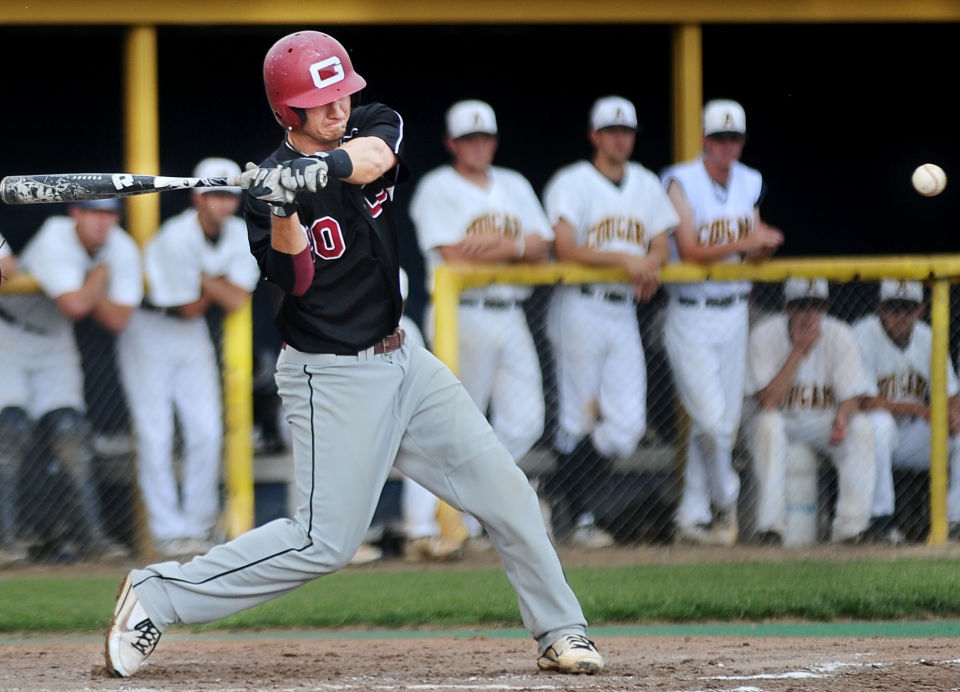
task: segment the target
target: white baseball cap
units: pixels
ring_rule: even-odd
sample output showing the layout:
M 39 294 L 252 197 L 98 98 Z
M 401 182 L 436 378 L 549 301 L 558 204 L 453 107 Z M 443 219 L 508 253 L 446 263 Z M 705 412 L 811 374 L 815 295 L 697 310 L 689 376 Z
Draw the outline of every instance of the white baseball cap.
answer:
M 409 281 L 408 276 L 404 269 L 401 266 L 399 269 L 399 285 L 402 298 L 404 300 L 408 299 L 409 287 Z
M 637 129 L 638 123 L 635 107 L 630 101 L 618 96 L 607 96 L 599 99 L 593 104 L 590 114 L 590 125 L 593 130 L 599 130 L 606 127 L 619 126 Z
M 481 133 L 493 135 L 497 134 L 497 124 L 494 112 L 491 106 L 483 101 L 475 100 L 465 100 L 453 104 L 446 113 L 447 133 L 453 140 L 470 134 Z
M 230 177 L 239 176 L 241 172 L 239 165 L 230 159 L 215 157 L 210 157 L 199 162 L 194 170 L 193 177 L 203 178 L 214 177 Z M 235 194 L 239 195 L 242 191 L 239 186 L 219 186 L 215 187 L 194 188 L 196 193 L 203 194 L 214 192 Z
M 784 284 L 784 298 L 786 302 L 803 299 L 813 299 L 826 300 L 829 295 L 829 290 L 827 281 L 823 278 L 811 279 L 789 277 Z
M 722 99 L 708 101 L 704 106 L 703 115 L 703 135 L 708 135 L 724 133 L 746 134 L 746 127 L 745 112 L 742 106 L 735 101 Z
M 881 282 L 879 293 L 879 297 L 880 301 L 893 300 L 898 300 L 909 301 L 919 303 L 923 302 L 923 285 L 918 281 L 911 281 L 886 279 Z

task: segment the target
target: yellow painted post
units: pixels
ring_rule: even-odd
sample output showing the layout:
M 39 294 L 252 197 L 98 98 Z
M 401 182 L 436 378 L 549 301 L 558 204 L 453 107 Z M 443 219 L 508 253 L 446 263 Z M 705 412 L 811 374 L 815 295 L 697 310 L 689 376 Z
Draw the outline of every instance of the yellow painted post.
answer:
M 459 359 L 458 348 L 458 310 L 460 290 L 458 275 L 449 267 L 441 266 L 434 271 L 432 300 L 434 307 L 434 333 L 433 348 L 434 354 L 456 374 Z M 468 534 L 459 512 L 442 501 L 438 501 L 437 516 L 442 538 L 453 543 L 461 544 L 467 539 Z
M 124 136 L 125 170 L 129 172 L 151 174 L 159 173 L 158 67 L 156 29 L 151 26 L 133 26 L 127 30 L 124 43 L 124 107 L 125 121 Z M 160 225 L 160 202 L 158 194 L 133 197 L 126 200 L 125 228 L 142 249 Z M 149 557 L 155 555 L 138 482 L 135 486 L 135 504 L 136 528 L 134 541 L 138 555 Z
M 702 89 L 702 31 L 700 25 L 685 24 L 674 27 L 672 38 L 673 56 L 673 91 L 672 95 L 674 119 L 673 146 L 674 161 L 682 161 L 694 158 L 702 150 L 702 131 L 700 122 L 703 98 Z
M 434 306 L 434 331 L 433 350 L 435 355 L 442 361 L 456 374 L 458 370 L 458 309 L 460 288 L 458 276 L 452 268 L 447 266 L 439 266 L 434 272 L 432 301 Z
M 154 175 L 159 173 L 159 140 L 157 42 L 155 27 L 145 26 L 130 27 L 126 35 L 125 46 L 124 100 L 125 106 L 125 164 L 127 172 Z M 126 228 L 142 248 L 160 224 L 160 200 L 158 194 L 149 194 L 127 198 Z
M 931 359 L 930 403 L 931 445 L 930 474 L 930 533 L 928 539 L 929 545 L 945 545 L 948 539 L 948 527 L 946 502 L 948 453 L 947 446 L 947 398 L 946 387 L 949 332 L 949 280 L 941 278 L 933 282 L 931 302 L 931 325 L 933 336 Z
M 252 431 L 253 420 L 252 397 L 252 301 L 248 300 L 245 304 L 225 317 L 223 332 L 223 379 L 225 410 L 225 441 L 224 450 L 226 498 L 224 513 L 224 523 L 228 538 L 233 538 L 253 528 L 254 522 L 254 493 Z

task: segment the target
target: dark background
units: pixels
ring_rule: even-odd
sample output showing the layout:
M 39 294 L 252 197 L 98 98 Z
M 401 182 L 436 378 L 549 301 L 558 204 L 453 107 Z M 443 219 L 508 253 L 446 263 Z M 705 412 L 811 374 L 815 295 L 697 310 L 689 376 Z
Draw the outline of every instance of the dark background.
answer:
M 410 313 L 419 320 L 424 298 L 421 259 L 405 207 L 421 174 L 447 159 L 441 142 L 445 109 L 458 98 L 483 98 L 495 108 L 502 134 L 496 163 L 523 171 L 539 193 L 556 168 L 590 154 L 585 134 L 587 112 L 595 98 L 615 92 L 635 102 L 642 125 L 634 158 L 655 171 L 672 162 L 670 27 L 665 25 L 509 26 L 162 27 L 158 30 L 161 170 L 135 172 L 185 175 L 206 155 L 228 156 L 240 162 L 261 159 L 283 136 L 268 110 L 261 79 L 262 58 L 274 41 L 299 28 L 325 29 L 352 51 L 355 68 L 369 81 L 363 99 L 383 101 L 400 111 L 406 123 L 406 159 L 413 176 L 399 191 L 402 260 L 412 279 Z M 950 176 L 958 175 L 955 42 L 960 38 L 957 24 L 805 25 L 708 25 L 703 27 L 704 99 L 728 96 L 746 107 L 749 140 L 742 160 L 762 172 L 769 187 L 762 214 L 787 235 L 780 257 L 956 252 L 959 177 L 937 198 L 923 198 L 910 188 L 910 172 L 922 162 L 939 163 Z M 123 170 L 123 28 L 0 28 L 0 52 L 6 65 L 0 174 Z M 18 250 L 47 214 L 63 211 L 47 205 L 35 207 L 0 206 L 0 230 Z M 186 192 L 162 193 L 163 219 L 189 204 Z

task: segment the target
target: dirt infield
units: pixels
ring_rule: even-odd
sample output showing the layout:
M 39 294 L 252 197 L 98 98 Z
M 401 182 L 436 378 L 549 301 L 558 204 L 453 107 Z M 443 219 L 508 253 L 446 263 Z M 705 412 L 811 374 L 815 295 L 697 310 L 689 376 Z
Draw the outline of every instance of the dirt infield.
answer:
M 741 692 L 870 690 L 960 689 L 960 638 L 918 637 L 593 636 L 607 660 L 607 671 L 599 676 L 564 676 L 536 671 L 535 643 L 524 637 L 441 635 L 357 633 L 317 632 L 195 633 L 176 627 L 163 641 L 139 675 L 127 680 L 109 679 L 103 666 L 102 640 L 98 635 L 0 637 L 0 690 L 148 689 L 153 690 L 423 690 L 445 692 L 476 690 L 727 690 Z M 560 552 L 566 566 L 685 562 L 817 559 L 895 559 L 909 557 L 957 557 L 960 549 L 954 545 L 938 548 L 919 546 L 844 549 L 822 546 L 803 551 L 738 549 L 720 551 L 666 547 L 601 551 L 592 553 Z M 498 565 L 495 555 L 484 552 L 456 565 L 433 566 L 429 569 L 459 569 Z M 10 576 L 49 575 L 66 569 L 31 566 L 5 573 Z M 415 569 L 397 561 L 353 569 Z M 93 568 L 118 574 L 117 566 Z
M 667 690 L 806 691 L 956 689 L 960 676 L 957 639 L 683 637 L 598 638 L 597 643 L 607 658 L 607 671 L 599 676 L 570 676 L 536 672 L 533 641 L 517 639 L 459 639 L 281 640 L 264 633 L 260 641 L 163 641 L 138 676 L 125 680 L 106 677 L 100 643 L 57 643 L 54 639 L 0 647 L 0 689 L 13 690 L 149 689 L 154 690 L 427 690 L 439 692 L 477 690 Z

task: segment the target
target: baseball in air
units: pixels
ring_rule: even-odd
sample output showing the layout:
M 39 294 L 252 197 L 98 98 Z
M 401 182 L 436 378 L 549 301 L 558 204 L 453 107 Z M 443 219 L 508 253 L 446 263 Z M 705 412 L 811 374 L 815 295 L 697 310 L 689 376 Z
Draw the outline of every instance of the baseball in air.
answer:
M 935 196 L 941 193 L 945 189 L 947 181 L 945 172 L 940 166 L 930 163 L 925 163 L 914 170 L 912 177 L 912 183 L 914 188 L 921 194 L 925 196 Z

